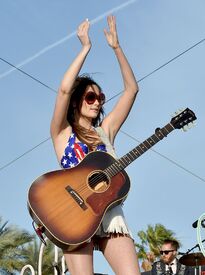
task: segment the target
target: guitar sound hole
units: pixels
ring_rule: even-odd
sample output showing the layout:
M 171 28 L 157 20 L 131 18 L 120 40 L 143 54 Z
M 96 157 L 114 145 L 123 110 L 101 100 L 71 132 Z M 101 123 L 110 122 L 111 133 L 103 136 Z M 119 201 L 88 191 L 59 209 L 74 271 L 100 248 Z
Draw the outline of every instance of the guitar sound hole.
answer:
M 94 171 L 89 175 L 88 180 L 89 187 L 96 192 L 104 192 L 109 186 L 109 179 L 107 175 L 104 172 L 100 171 Z

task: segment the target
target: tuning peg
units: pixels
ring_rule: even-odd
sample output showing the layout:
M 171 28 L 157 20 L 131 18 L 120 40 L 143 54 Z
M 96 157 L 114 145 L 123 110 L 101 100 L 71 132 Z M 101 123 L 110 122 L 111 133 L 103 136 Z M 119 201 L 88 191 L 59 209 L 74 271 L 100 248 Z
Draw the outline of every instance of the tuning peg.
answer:
M 188 124 L 188 129 L 190 129 L 194 126 L 193 122 L 192 122 Z
M 185 109 L 186 108 L 182 108 L 177 111 L 174 111 L 176 112 L 172 115 L 170 116 L 174 117 L 179 114 L 183 112 Z
M 173 117 L 174 117 L 179 114 L 179 111 L 175 111 L 175 113 L 170 116 Z
M 179 109 L 179 111 L 180 113 L 184 111 L 185 109 L 186 108 L 183 108 Z
M 189 130 L 190 129 L 195 126 L 195 123 L 193 122 L 191 122 L 186 125 L 182 127 L 183 131 L 185 131 L 185 132 Z

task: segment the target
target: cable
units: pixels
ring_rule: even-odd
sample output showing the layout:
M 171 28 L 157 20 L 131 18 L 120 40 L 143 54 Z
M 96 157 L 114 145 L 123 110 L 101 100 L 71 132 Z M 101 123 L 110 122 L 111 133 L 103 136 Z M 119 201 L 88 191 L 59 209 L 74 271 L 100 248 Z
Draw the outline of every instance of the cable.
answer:
M 192 172 L 186 168 L 179 164 L 173 160 L 160 153 L 152 148 L 149 149 L 151 150 L 155 153 L 167 160 L 178 167 L 190 174 L 195 177 L 204 182 L 205 182 L 205 179 L 204 179 L 196 174 Z M 123 134 L 136 141 L 140 144 L 141 142 L 132 136 L 121 130 L 119 131 L 123 133 Z
M 181 53 L 169 60 L 162 65 L 155 69 L 151 72 L 146 75 L 140 79 L 139 78 L 138 83 L 142 81 L 148 77 L 164 67 L 173 61 L 177 59 L 184 54 L 197 46 L 205 41 L 205 38 L 203 38 L 203 39 L 191 46 L 187 49 L 185 50 Z M 36 81 L 42 85 L 46 87 L 52 91 L 56 93 L 58 92 L 52 88 L 36 78 L 31 75 L 23 70 L 17 67 L 11 63 L 4 59 L 0 57 L 0 61 L 1 60 L 9 65 L 13 67 L 22 73 L 26 75 L 32 79 Z M 122 93 L 123 92 L 120 92 L 118 93 L 106 101 L 106 103 L 110 101 Z
M 173 61 L 177 59 L 187 52 L 194 48 L 205 41 L 205 38 L 203 38 L 203 39 L 191 46 L 187 49 L 185 50 L 181 53 L 169 60 L 167 62 L 155 69 L 151 72 L 146 75 L 137 81 L 138 83 L 142 81 L 153 74 L 167 65 Z M 123 92 L 119 92 L 119 93 L 112 97 L 107 101 L 106 102 L 110 101 L 111 100 L 121 94 Z
M 138 83 L 142 81 L 159 70 L 167 65 L 178 58 L 184 54 L 197 46 L 205 41 L 205 38 L 203 39 L 191 46 L 187 49 L 185 50 L 181 53 L 169 60 L 162 65 L 155 69 L 151 72 L 146 75 L 137 81 Z M 3 58 L 1 56 L 0 59 L 1 60 L 6 63 L 12 67 L 13 67 L 22 73 L 29 77 L 35 81 L 36 81 L 42 85 L 46 87 L 52 91 L 56 93 L 58 92 L 46 84 L 39 80 L 23 70 L 17 67 Z M 120 92 L 118 93 L 106 101 L 106 103 L 110 101 L 122 93 L 123 92 Z
M 13 67 L 17 70 L 29 77 L 42 85 L 54 92 L 57 93 L 57 91 L 52 88 L 41 81 L 34 77 L 28 73 L 17 67 L 6 60 L 0 57 L 0 61 L 1 60 L 6 63 L 12 67 Z
M 204 179 L 191 171 L 179 164 L 173 160 L 160 153 L 152 148 L 149 149 L 160 156 L 170 162 L 183 170 L 188 173 L 202 181 L 205 182 L 205 179 Z M 50 137 L 48 138 L 34 147 L 24 153 L 18 157 L 1 167 L 0 166 L 0 171 L 7 167 L 19 159 L 32 151 L 41 145 L 51 139 L 50 138 Z M 136 141 L 140 144 L 142 142 L 132 136 L 128 134 L 122 130 L 120 130 L 120 132 L 127 136 L 135 141 Z
M 1 171 L 7 167 L 21 158 L 35 149 L 46 142 L 51 139 L 50 137 L 46 139 L 38 144 L 32 148 L 25 152 L 21 155 L 17 157 L 11 161 L 1 167 L 0 166 L 0 171 Z
M 143 80 L 156 72 L 170 63 L 178 58 L 184 54 L 197 46 L 205 41 L 205 38 L 204 38 L 190 47 L 168 61 L 162 65 L 143 77 L 139 80 L 137 81 L 139 82 Z M 14 67 L 18 70 L 31 78 L 36 81 L 48 88 L 56 93 L 56 91 L 37 79 L 24 71 L 16 67 L 12 64 L 4 59 L 0 57 L 0 61 L 1 60 L 6 63 L 13 67 Z M 39 146 L 51 138 L 49 137 L 48 139 L 40 143 L 34 147 L 24 153 L 15 159 L 4 165 L 5 166 L 0 167 L 0 171 L 2 170 L 22 157 L 32 151 Z M 204 179 L 180 165 L 163 155 L 156 151 L 152 149 L 154 152 L 158 154 L 162 157 L 168 160 L 185 171 L 191 174 L 199 179 L 203 181 L 205 181 Z M 106 101 L 106 103 L 108 102 L 123 92 L 120 92 Z M 137 141 L 138 140 L 126 133 L 127 136 Z M 125 134 L 122 130 L 119 131 L 123 132 Z

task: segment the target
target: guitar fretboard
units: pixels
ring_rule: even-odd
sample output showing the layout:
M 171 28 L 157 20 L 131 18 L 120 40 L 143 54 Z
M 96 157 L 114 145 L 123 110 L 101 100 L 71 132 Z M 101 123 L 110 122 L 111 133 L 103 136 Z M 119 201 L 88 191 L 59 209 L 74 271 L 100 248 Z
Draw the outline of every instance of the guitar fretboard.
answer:
M 144 141 L 137 146 L 125 155 L 124 156 L 117 160 L 111 165 L 104 170 L 104 171 L 109 177 L 113 177 L 114 176 L 124 169 L 130 164 L 144 153 L 161 140 L 169 134 L 169 133 L 175 129 L 171 123 L 166 124 L 163 128 L 157 128 L 154 134 Z

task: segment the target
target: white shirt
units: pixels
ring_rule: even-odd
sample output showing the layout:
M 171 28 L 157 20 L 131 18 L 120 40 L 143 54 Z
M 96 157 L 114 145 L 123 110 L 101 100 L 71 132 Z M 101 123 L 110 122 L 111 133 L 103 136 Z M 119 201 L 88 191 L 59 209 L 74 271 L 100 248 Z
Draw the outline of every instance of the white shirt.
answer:
M 169 271 L 169 265 L 171 267 L 173 274 L 176 274 L 177 270 L 177 262 L 176 257 L 170 264 L 166 264 L 165 269 L 167 271 Z

